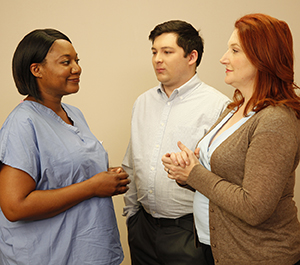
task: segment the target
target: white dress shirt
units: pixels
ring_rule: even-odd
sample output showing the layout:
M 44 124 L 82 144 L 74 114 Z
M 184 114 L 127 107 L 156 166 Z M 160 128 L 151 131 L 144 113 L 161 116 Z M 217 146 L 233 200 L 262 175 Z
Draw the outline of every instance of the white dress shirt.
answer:
M 196 74 L 189 81 L 177 89 L 175 89 L 169 98 L 160 85 L 149 90 L 139 96 L 135 103 L 132 111 L 131 132 L 131 137 L 123 163 L 123 167 L 129 175 L 131 180 L 128 191 L 124 196 L 125 203 L 124 214 L 128 218 L 136 213 L 142 205 L 146 211 L 156 218 L 178 218 L 182 216 L 193 212 L 193 201 L 194 193 L 187 189 L 181 188 L 175 181 L 168 178 L 161 161 L 162 156 L 168 152 L 178 152 L 177 141 L 182 141 L 189 149 L 194 150 L 198 141 L 209 129 L 214 123 L 229 103 L 229 99 L 222 93 L 202 82 Z

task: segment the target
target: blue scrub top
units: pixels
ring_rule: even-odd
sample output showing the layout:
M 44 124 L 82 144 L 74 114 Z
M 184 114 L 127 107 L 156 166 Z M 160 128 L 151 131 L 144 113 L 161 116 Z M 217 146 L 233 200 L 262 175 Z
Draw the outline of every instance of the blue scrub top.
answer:
M 0 161 L 5 164 L 24 171 L 30 175 L 35 181 L 37 190 L 46 190 L 59 188 L 83 181 L 102 171 L 106 171 L 108 166 L 108 156 L 102 145 L 91 132 L 80 110 L 67 104 L 62 103 L 63 108 L 73 122 L 73 126 L 66 123 L 50 109 L 36 102 L 30 101 L 24 101 L 13 110 L 4 123 L 0 131 Z M 111 197 L 105 198 L 94 197 L 81 203 L 54 217 L 38 221 L 26 221 L 9 222 L 0 210 L 0 264 L 36 265 L 67 264 L 73 265 L 96 264 L 120 264 L 123 259 L 123 254 L 112 201 Z

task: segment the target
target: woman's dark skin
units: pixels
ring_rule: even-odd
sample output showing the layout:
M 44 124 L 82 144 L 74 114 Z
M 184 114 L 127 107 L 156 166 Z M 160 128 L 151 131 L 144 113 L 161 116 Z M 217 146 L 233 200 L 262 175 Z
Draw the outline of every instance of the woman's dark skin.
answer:
M 0 172 L 0 205 L 4 214 L 9 221 L 32 220 L 37 220 L 49 218 L 59 214 L 67 210 L 85 200 L 95 197 L 107 197 L 124 193 L 128 190 L 127 186 L 129 183 L 128 175 L 121 167 L 117 168 L 111 168 L 105 172 L 101 172 L 82 182 L 65 187 L 52 190 L 36 190 L 36 184 L 32 177 L 23 171 L 1 163 Z M 79 90 L 79 79 L 81 72 L 81 68 L 78 63 L 77 55 L 71 43 L 65 40 L 59 39 L 54 42 L 47 55 L 44 63 L 35 63 L 31 65 L 30 71 L 36 78 L 42 100 L 41 104 L 51 109 L 65 122 L 72 125 L 71 121 L 61 106 L 61 100 L 64 95 L 75 93 Z M 25 100 L 37 101 L 29 95 Z

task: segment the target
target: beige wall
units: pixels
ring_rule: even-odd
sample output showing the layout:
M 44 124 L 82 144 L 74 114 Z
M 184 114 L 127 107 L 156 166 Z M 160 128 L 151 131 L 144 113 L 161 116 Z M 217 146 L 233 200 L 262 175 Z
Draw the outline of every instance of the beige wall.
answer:
M 295 78 L 300 84 L 300 39 L 299 16 L 300 4 L 299 0 L 276 1 L 272 0 L 231 0 L 227 1 L 215 0 L 118 0 L 88 0 L 84 1 L 76 0 L 53 0 L 49 1 L 39 0 L 16 0 L 8 1 L 0 0 L 0 34 L 1 42 L 0 56 L 1 60 L 0 71 L 1 75 L 0 124 L 2 124 L 9 113 L 22 98 L 15 89 L 11 74 L 11 58 L 17 44 L 23 36 L 33 29 L 49 27 L 56 28 L 67 34 L 71 39 L 81 59 L 80 63 L 83 69 L 80 92 L 63 100 L 78 107 L 83 111 L 92 131 L 98 139 L 104 141 L 104 145 L 110 156 L 110 162 L 112 166 L 120 165 L 130 136 L 130 125 L 131 109 L 135 99 L 141 93 L 157 84 L 151 65 L 151 45 L 148 39 L 149 31 L 157 24 L 170 19 L 180 19 L 188 21 L 201 30 L 205 43 L 205 51 L 203 60 L 198 72 L 201 79 L 231 97 L 233 89 L 224 83 L 224 68 L 218 61 L 226 49 L 228 39 L 233 29 L 233 23 L 239 17 L 247 13 L 260 12 L 268 14 L 287 21 L 293 33 L 296 63 L 295 68 Z M 125 219 L 121 216 L 123 204 L 123 197 L 118 195 L 114 199 L 123 248 L 126 256 L 123 265 L 130 264 L 126 235 Z M 296 202 L 300 207 L 300 181 L 298 177 L 295 193 Z

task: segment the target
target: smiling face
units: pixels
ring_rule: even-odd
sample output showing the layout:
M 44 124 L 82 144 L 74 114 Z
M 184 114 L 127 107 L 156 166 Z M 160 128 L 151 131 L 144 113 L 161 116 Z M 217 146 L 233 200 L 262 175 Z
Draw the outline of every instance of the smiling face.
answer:
M 223 56 L 220 61 L 222 64 L 226 66 L 226 73 L 225 82 L 240 90 L 244 97 L 247 96 L 251 96 L 254 88 L 254 84 L 257 71 L 257 69 L 249 60 L 246 56 L 242 48 L 239 40 L 238 33 L 237 29 L 235 29 L 230 38 L 228 44 L 228 50 Z
M 191 54 L 184 58 L 184 50 L 177 45 L 177 35 L 174 33 L 163 33 L 155 38 L 152 47 L 152 54 L 153 52 L 152 62 L 157 79 L 161 82 L 166 92 L 169 96 L 173 90 L 181 86 L 189 80 L 195 73 L 197 56 L 199 56 L 195 50 Z
M 36 76 L 37 83 L 43 99 L 48 98 L 54 98 L 61 99 L 62 96 L 77 92 L 79 89 L 79 79 L 81 72 L 81 68 L 78 64 L 79 60 L 77 54 L 74 49 L 73 45 L 69 42 L 65 40 L 59 39 L 54 42 L 48 53 L 45 58 L 45 61 L 39 64 L 32 64 L 31 69 L 32 73 Z

